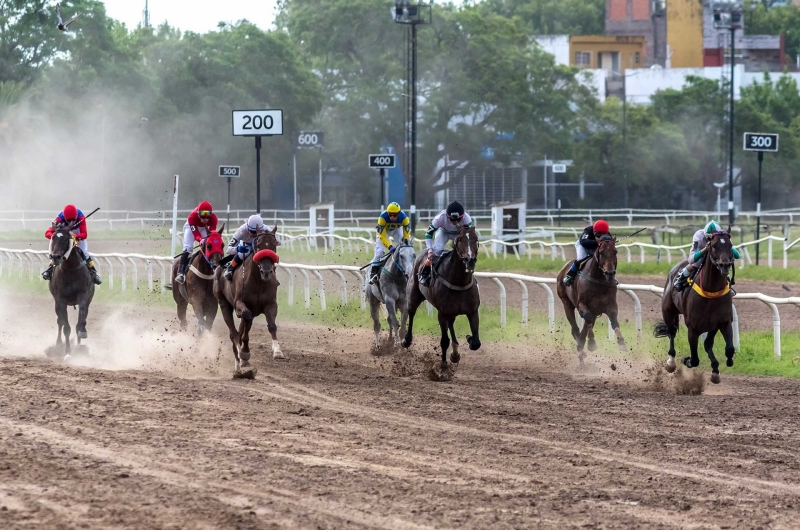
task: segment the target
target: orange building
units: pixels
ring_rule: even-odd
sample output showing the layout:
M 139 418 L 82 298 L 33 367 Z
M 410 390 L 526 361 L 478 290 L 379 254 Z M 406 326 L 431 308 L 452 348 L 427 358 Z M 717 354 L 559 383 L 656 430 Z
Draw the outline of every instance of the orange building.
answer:
M 645 36 L 570 36 L 570 65 L 594 69 L 603 69 L 615 74 L 621 74 L 628 68 L 642 68 L 644 64 L 645 50 Z

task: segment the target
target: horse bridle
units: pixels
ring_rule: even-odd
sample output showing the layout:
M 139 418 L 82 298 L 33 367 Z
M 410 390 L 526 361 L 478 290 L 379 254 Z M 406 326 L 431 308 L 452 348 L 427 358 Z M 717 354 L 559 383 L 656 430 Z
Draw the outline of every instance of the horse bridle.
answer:
M 604 243 L 609 242 L 613 243 L 614 241 L 612 239 L 608 239 L 604 240 L 601 239 L 598 243 L 598 247 L 595 253 L 595 257 L 598 266 L 605 276 L 608 276 L 612 274 L 611 272 L 605 270 L 596 256 L 599 255 L 600 250 L 600 246 Z M 616 271 L 614 271 L 614 276 L 616 273 Z
M 70 246 L 66 253 L 58 259 L 57 265 L 60 266 L 61 263 L 68 260 L 72 252 L 77 246 L 77 240 L 74 235 L 69 231 L 65 232 L 69 236 L 70 242 Z M 58 232 L 54 232 L 51 238 L 63 234 L 59 230 Z M 56 260 L 54 255 L 50 253 L 49 258 L 55 262 Z
M 711 249 L 714 245 L 710 245 L 708 253 L 708 259 L 717 269 L 723 276 L 727 276 L 727 273 L 721 269 L 721 266 L 718 261 L 714 260 L 714 259 L 711 253 Z M 712 243 L 716 240 L 721 237 L 727 237 L 730 242 L 731 240 L 731 255 L 732 253 L 732 243 L 730 234 L 726 232 L 714 232 L 710 241 Z
M 454 240 L 453 245 L 453 249 L 455 253 L 462 261 L 465 260 L 471 259 L 470 257 L 466 257 L 462 255 L 459 251 L 458 246 L 458 242 L 463 235 L 460 231 Z M 477 259 L 478 255 L 477 251 L 473 259 Z M 467 229 L 463 231 L 466 234 L 469 230 Z M 469 247 L 469 240 L 467 244 Z M 476 239 L 477 242 L 477 236 Z
M 391 270 L 384 266 L 383 269 L 389 277 L 393 279 L 400 278 L 408 278 L 405 270 L 402 266 L 397 259 L 398 252 L 400 249 L 412 247 L 413 249 L 413 245 L 409 244 L 404 244 L 395 248 L 395 250 L 392 254 L 391 261 L 400 273 L 400 275 L 396 275 L 392 274 Z

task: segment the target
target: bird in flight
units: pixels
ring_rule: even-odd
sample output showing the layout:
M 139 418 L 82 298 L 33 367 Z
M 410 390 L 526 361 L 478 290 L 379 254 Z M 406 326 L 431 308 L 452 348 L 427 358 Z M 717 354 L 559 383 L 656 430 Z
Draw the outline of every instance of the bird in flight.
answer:
M 57 28 L 62 31 L 67 31 L 70 24 L 72 24 L 80 15 L 79 13 L 70 19 L 65 23 L 63 22 L 61 14 L 60 5 L 58 2 L 56 5 L 56 14 L 58 22 Z

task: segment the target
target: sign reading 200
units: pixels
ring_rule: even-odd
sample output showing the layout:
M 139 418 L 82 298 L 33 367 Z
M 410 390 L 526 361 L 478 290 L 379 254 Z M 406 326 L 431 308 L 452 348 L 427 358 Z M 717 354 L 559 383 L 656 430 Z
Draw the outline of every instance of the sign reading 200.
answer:
M 233 136 L 259 136 L 282 135 L 283 129 L 282 110 L 234 110 L 232 116 Z

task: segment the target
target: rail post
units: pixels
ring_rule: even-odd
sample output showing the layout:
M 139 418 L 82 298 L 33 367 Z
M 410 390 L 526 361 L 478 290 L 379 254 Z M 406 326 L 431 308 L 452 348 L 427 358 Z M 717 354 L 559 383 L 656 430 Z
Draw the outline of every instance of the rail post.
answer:
M 319 282 L 319 289 L 321 309 L 322 311 L 326 311 L 326 302 L 324 286 L 324 281 L 319 271 L 314 269 L 312 272 L 317 278 Z
M 496 277 L 492 277 L 491 279 L 500 289 L 500 326 L 505 328 L 507 319 L 506 318 L 506 302 L 507 296 L 505 287 L 503 283 Z

